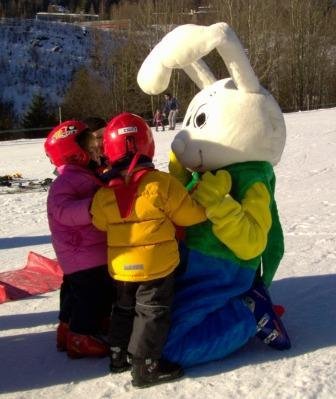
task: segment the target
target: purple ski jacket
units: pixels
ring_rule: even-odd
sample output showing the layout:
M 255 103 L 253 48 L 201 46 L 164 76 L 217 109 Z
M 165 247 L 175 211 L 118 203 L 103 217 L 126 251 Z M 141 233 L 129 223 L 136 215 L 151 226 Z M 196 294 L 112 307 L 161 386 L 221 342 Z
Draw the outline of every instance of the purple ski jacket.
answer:
M 47 209 L 49 226 L 52 237 L 52 243 L 59 263 L 64 273 L 69 274 L 102 265 L 107 264 L 107 250 L 106 233 L 100 231 L 95 228 L 91 221 L 90 207 L 94 194 L 101 185 L 100 181 L 96 177 L 90 170 L 76 165 L 64 165 L 57 168 L 59 175 L 52 184 L 50 188 L 47 200 Z

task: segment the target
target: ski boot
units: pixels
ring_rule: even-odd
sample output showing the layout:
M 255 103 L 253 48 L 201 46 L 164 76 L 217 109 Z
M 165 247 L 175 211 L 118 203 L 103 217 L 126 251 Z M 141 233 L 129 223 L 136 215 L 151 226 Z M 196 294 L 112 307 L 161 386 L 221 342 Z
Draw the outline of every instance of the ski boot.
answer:
M 111 373 L 119 373 L 130 370 L 131 368 L 131 359 L 127 351 L 119 347 L 111 347 L 110 350 L 110 369 Z
M 273 305 L 267 288 L 261 283 L 257 283 L 243 296 L 243 300 L 252 312 L 253 313 L 257 323 L 257 331 L 256 336 L 262 340 L 266 344 L 275 349 L 282 350 L 289 349 L 291 346 L 290 340 L 283 324 Z
M 57 350 L 61 352 L 67 350 L 67 337 L 69 330 L 69 324 L 64 322 L 60 321 L 56 331 L 56 344 Z
M 184 373 L 182 368 L 178 364 L 169 362 L 162 359 L 158 360 L 148 359 L 132 358 L 132 365 L 131 374 L 133 379 L 131 380 L 133 386 L 139 388 L 143 388 L 148 387 L 162 383 L 167 382 L 180 378 Z
M 92 336 L 79 334 L 69 331 L 66 344 L 67 348 L 67 353 L 70 358 L 95 357 L 106 357 L 109 353 L 109 348 L 107 344 L 98 338 Z

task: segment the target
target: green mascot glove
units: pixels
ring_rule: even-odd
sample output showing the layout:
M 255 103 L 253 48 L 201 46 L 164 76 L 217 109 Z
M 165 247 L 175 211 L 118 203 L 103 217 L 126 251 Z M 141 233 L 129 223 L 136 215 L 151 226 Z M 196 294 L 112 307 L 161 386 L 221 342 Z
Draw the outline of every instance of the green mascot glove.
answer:
M 184 185 L 185 185 L 190 181 L 191 177 L 191 172 L 186 169 L 178 160 L 173 152 L 171 150 L 169 157 L 169 166 L 168 164 L 169 173 L 176 178 Z
M 228 171 L 223 170 L 219 170 L 215 175 L 208 171 L 203 174 L 202 178 L 192 196 L 199 203 L 205 208 L 222 201 L 226 195 L 230 192 L 232 184 L 231 176 Z

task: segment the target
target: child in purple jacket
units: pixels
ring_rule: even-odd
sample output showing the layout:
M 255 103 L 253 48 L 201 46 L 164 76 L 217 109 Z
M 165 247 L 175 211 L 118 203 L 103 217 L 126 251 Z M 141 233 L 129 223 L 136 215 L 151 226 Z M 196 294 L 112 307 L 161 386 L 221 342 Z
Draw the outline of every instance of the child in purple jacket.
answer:
M 104 127 L 104 123 L 100 126 L 89 121 L 85 124 L 79 121 L 69 120 L 55 127 L 49 134 L 45 142 L 45 150 L 52 163 L 57 167 L 58 176 L 50 188 L 47 201 L 47 207 L 49 227 L 52 235 L 52 243 L 59 263 L 64 273 L 64 277 L 60 295 L 60 321 L 57 331 L 57 348 L 62 351 L 66 350 L 69 356 L 73 358 L 88 356 L 104 356 L 108 354 L 108 347 L 99 337 L 103 321 L 110 315 L 113 296 L 113 284 L 107 270 L 107 250 L 106 235 L 94 227 L 91 222 L 90 208 L 93 196 L 101 184 L 93 170 L 96 165 L 98 148 L 95 149 L 95 132 Z

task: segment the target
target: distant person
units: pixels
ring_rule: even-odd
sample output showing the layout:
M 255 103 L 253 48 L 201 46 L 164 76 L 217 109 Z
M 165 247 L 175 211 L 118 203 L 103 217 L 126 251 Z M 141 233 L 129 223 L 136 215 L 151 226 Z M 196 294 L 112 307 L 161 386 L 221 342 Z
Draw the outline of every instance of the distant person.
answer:
M 175 178 L 168 173 L 155 170 L 152 161 L 154 153 L 154 143 L 151 130 L 141 117 L 128 113 L 123 113 L 110 120 L 104 132 L 104 152 L 114 170 L 119 170 L 119 175 L 110 180 L 107 187 L 100 188 L 94 197 L 91 210 L 93 217 L 93 224 L 99 229 L 107 233 L 108 251 L 108 269 L 116 284 L 117 298 L 112 310 L 110 335 L 111 357 L 110 369 L 114 374 L 131 368 L 133 387 L 144 387 L 175 379 L 184 373 L 179 365 L 165 361 L 161 356 L 170 326 L 170 311 L 174 290 L 174 271 L 179 263 L 179 254 L 177 242 L 175 238 L 175 225 L 188 226 L 207 220 L 204 210 L 192 200 L 184 186 Z M 128 355 L 131 359 L 131 367 L 128 361 Z
M 165 95 L 164 93 L 165 102 L 163 110 L 163 115 L 167 117 L 168 118 L 169 130 L 173 130 L 175 129 L 176 121 L 177 114 L 179 110 L 179 105 L 177 99 L 170 94 L 171 93 L 166 93 Z
M 160 109 L 157 109 L 154 114 L 153 119 L 153 123 L 155 127 L 155 130 L 158 131 L 158 128 L 161 127 L 162 127 L 162 131 L 165 131 L 165 129 L 163 121 L 163 115 Z
M 107 271 L 106 234 L 92 226 L 90 208 L 93 196 L 101 184 L 95 174 L 99 152 L 99 146 L 95 132 L 104 126 L 106 122 L 89 126 L 80 121 L 70 120 L 55 127 L 49 134 L 44 144 L 46 153 L 57 169 L 58 176 L 51 185 L 47 200 L 48 220 L 52 238 L 52 243 L 59 263 L 64 273 L 64 277 L 60 295 L 60 309 L 59 318 L 60 322 L 57 329 L 57 348 L 61 351 L 67 351 L 68 356 L 73 358 L 99 356 L 106 356 L 109 352 L 109 347 L 98 337 L 103 331 L 104 325 L 110 314 L 113 295 L 113 282 Z

